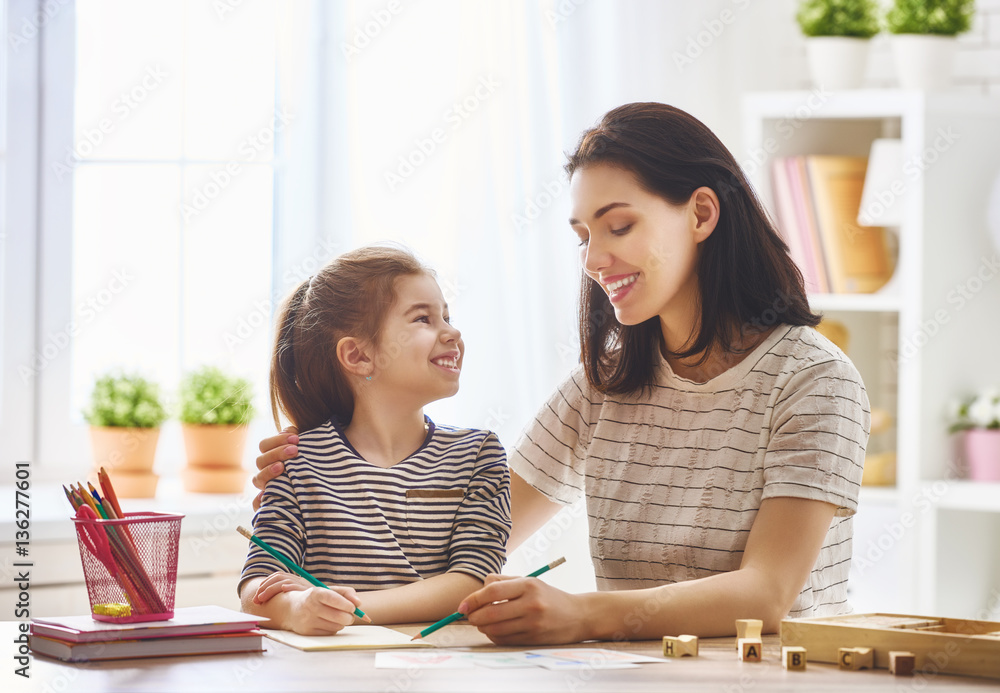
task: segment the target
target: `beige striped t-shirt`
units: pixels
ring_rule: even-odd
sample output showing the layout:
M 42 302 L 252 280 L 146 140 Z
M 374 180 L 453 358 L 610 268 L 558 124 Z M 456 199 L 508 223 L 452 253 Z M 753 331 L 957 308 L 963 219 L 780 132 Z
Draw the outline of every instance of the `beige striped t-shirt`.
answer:
M 870 408 L 865 388 L 855 367 L 839 349 L 811 328 L 780 326 L 737 365 L 703 384 L 676 376 L 665 360 L 660 360 L 654 392 L 645 396 L 604 396 L 589 386 L 581 366 L 561 385 L 520 438 L 510 458 L 511 469 L 552 500 L 568 505 L 586 495 L 591 551 L 599 589 L 633 589 L 684 581 L 738 569 L 751 527 L 763 498 L 796 497 L 828 502 L 839 507 L 810 576 L 790 612 L 789 618 L 848 613 L 847 584 L 851 556 L 852 516 L 855 512 L 870 424 Z

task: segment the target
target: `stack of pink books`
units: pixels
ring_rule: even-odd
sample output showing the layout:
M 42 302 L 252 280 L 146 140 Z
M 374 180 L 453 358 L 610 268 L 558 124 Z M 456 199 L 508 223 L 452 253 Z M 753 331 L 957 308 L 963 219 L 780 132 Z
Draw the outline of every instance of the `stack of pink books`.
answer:
M 262 632 L 257 629 L 258 617 L 217 606 L 175 608 L 173 618 L 168 620 L 131 623 L 112 623 L 97 621 L 88 615 L 51 618 L 32 618 L 29 634 L 29 646 L 34 653 L 72 662 L 133 658 L 262 651 Z

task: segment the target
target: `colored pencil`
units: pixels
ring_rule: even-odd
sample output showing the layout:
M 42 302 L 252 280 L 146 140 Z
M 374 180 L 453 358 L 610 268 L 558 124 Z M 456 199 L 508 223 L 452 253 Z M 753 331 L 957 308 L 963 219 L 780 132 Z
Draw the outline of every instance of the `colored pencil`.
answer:
M 109 475 L 102 465 L 98 473 L 98 480 L 104 494 L 106 505 L 111 507 L 118 519 L 124 519 L 125 515 L 121 507 L 114 489 Z M 128 525 L 122 525 L 125 534 L 134 546 L 135 542 Z
M 145 570 L 126 526 L 104 525 L 98 522 L 99 527 L 95 527 L 96 531 L 105 531 L 114 566 L 118 573 L 115 577 L 119 584 L 138 613 L 164 613 L 166 609 L 152 581 Z M 89 481 L 89 494 L 82 484 L 70 485 L 70 491 L 63 486 L 64 492 L 75 511 L 85 505 L 94 513 L 95 519 L 113 519 L 116 514 L 112 509 L 113 504 L 104 500 Z
M 110 502 L 116 514 L 120 517 L 125 517 L 123 513 L 116 494 L 111 483 L 110 477 L 102 465 L 97 476 L 105 496 Z
M 454 612 L 421 631 L 410 640 L 416 640 L 421 639 L 439 629 L 467 616 L 461 612 Z M 561 557 L 528 574 L 526 577 L 537 577 L 550 570 L 564 563 L 566 559 Z
M 261 539 L 252 534 L 242 526 L 238 526 L 237 531 L 282 563 L 290 570 L 304 578 L 312 584 L 325 589 L 331 589 L 303 568 L 302 568 L 280 551 L 272 547 Z M 371 619 L 359 608 L 355 607 L 354 614 L 364 622 L 371 623 Z

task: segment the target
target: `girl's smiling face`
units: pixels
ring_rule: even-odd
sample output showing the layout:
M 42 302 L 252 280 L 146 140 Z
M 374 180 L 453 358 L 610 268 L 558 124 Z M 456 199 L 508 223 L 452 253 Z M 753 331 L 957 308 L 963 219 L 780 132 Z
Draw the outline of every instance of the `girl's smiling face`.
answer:
M 411 400 L 418 406 L 457 394 L 459 387 L 459 379 L 465 349 L 460 330 L 451 325 L 448 306 L 435 279 L 430 275 L 419 274 L 400 277 L 395 284 L 396 300 L 388 312 L 381 330 L 380 344 L 374 356 L 374 381 L 381 387 L 387 388 L 401 399 Z
M 709 188 L 698 188 L 687 203 L 677 206 L 642 187 L 634 174 L 624 169 L 603 163 L 579 168 L 573 175 L 570 186 L 572 209 L 571 227 L 581 240 L 581 260 L 584 270 L 607 294 L 619 322 L 625 325 L 636 325 L 658 315 L 665 325 L 677 325 L 699 311 L 697 271 L 698 244 L 710 234 L 717 220 L 718 200 Z M 710 215 L 705 196 L 715 199 L 715 213 Z

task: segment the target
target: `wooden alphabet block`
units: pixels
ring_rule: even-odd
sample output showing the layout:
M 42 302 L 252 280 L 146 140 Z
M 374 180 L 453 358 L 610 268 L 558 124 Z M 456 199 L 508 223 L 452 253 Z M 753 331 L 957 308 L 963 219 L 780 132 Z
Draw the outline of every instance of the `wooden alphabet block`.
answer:
M 799 646 L 784 646 L 782 649 L 782 663 L 784 669 L 794 671 L 806 671 L 806 648 Z
M 912 652 L 890 651 L 889 656 L 889 667 L 890 673 L 896 676 L 912 676 L 915 668 L 915 656 Z
M 682 635 L 678 636 L 663 636 L 663 655 L 669 657 L 698 656 L 698 637 L 691 635 Z
M 872 669 L 874 653 L 871 647 L 856 647 L 854 648 L 839 648 L 838 653 L 838 661 L 840 669 L 849 670 Z
M 738 657 L 741 661 L 750 662 L 762 662 L 762 640 L 759 638 L 739 638 L 737 643 L 738 649 Z
M 739 619 L 735 621 L 737 635 L 737 639 L 743 638 L 752 639 L 761 639 L 763 623 L 760 619 Z

